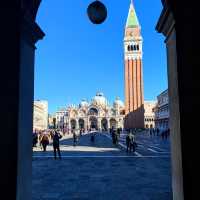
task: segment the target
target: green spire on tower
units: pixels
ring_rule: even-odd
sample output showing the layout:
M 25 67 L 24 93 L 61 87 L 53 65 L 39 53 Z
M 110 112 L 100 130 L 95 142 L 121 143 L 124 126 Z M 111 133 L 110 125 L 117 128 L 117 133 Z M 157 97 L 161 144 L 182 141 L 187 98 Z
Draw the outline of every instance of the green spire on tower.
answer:
M 139 22 L 137 17 L 133 3 L 133 1 L 131 0 L 130 9 L 129 7 L 129 12 L 127 20 L 126 27 L 130 27 L 130 28 L 134 27 L 139 26 Z

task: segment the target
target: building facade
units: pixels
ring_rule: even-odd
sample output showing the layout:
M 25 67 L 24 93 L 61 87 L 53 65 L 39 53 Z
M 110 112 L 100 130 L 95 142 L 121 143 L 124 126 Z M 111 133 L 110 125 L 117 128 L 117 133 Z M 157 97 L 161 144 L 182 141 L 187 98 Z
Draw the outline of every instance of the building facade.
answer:
M 46 130 L 48 127 L 48 102 L 43 100 L 38 100 L 34 101 L 33 118 L 33 128 L 34 132 L 36 130 Z
M 127 20 L 125 30 L 124 43 L 125 77 L 125 112 L 126 116 L 125 121 L 125 128 L 144 128 L 144 102 L 143 81 L 142 57 L 143 50 L 142 52 L 142 48 L 143 40 L 141 34 L 141 27 L 139 23 L 133 3 L 133 1 L 131 1 Z
M 56 128 L 56 115 L 54 114 L 49 114 L 48 117 L 48 127 L 49 129 Z
M 56 124 L 56 128 L 63 129 L 66 127 L 67 117 L 68 115 L 67 108 L 61 108 L 57 111 L 56 112 L 55 116 Z
M 114 101 L 113 105 L 109 105 L 109 104 L 106 98 L 103 93 L 97 93 L 95 97 L 94 96 L 90 102 L 89 102 L 84 99 L 81 101 L 79 105 L 73 105 L 69 106 L 65 109 L 62 109 L 56 112 L 56 122 L 57 128 L 63 129 L 64 128 L 69 131 L 73 130 L 82 129 L 88 130 L 90 129 L 94 129 L 102 131 L 106 131 L 110 129 L 111 128 L 124 128 L 124 117 L 125 112 L 124 107 L 125 109 L 123 102 L 118 98 Z
M 145 128 L 155 128 L 155 109 L 157 102 L 155 101 L 145 101 L 144 104 L 144 111 L 145 109 L 144 120 Z
M 155 108 L 155 127 L 160 129 L 163 130 L 168 129 L 169 127 L 169 117 L 170 119 L 169 110 L 169 103 L 168 90 L 166 90 L 161 93 L 161 94 L 157 96 L 157 104 Z

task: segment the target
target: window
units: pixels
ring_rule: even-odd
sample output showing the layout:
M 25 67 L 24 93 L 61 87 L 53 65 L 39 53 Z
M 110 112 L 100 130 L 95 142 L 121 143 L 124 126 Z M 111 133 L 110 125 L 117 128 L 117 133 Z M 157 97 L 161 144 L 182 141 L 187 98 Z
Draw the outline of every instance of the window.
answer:
M 135 50 L 134 49 L 133 45 L 131 45 L 131 51 Z

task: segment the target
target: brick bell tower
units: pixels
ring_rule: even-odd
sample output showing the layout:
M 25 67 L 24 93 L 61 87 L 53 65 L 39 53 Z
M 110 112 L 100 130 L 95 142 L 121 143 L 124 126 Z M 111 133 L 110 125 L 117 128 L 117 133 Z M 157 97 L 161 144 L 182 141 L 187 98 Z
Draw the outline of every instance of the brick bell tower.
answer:
M 134 8 L 133 1 L 131 1 L 127 20 L 125 29 L 124 44 L 124 48 L 125 70 L 125 116 L 126 114 L 125 121 L 125 128 L 144 128 L 144 105 L 143 82 L 142 59 L 142 44 L 143 40 L 141 34 L 141 28 Z

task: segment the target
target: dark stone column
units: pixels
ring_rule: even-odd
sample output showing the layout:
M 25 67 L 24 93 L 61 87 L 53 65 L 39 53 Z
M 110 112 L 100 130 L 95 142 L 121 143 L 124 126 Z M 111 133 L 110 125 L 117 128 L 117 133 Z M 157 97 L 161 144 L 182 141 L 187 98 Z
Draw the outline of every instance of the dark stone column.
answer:
M 168 59 L 169 96 L 170 114 L 171 141 L 172 157 L 173 194 L 175 200 L 184 199 L 186 200 L 195 199 L 199 194 L 197 187 L 197 176 L 199 169 L 197 169 L 197 165 L 199 158 L 199 142 L 196 138 L 196 134 L 198 134 L 199 117 L 195 117 L 195 113 L 199 113 L 199 105 L 200 99 L 199 95 L 200 87 L 200 80 L 198 71 L 200 64 L 199 54 L 200 50 L 199 39 L 200 32 L 197 27 L 199 23 L 199 14 L 197 2 L 192 0 L 186 3 L 179 0 L 163 0 L 164 7 L 157 25 L 157 30 L 166 36 L 166 40 Z
M 167 56 L 168 74 L 168 84 L 169 104 L 170 118 L 171 152 L 172 174 L 173 199 L 184 200 L 183 193 L 183 187 L 182 152 L 181 140 L 180 117 L 180 103 L 178 87 L 178 81 L 177 64 L 176 43 L 176 39 L 175 22 L 171 12 L 165 7 L 160 17 L 157 27 L 158 31 L 163 33 L 166 37 Z
M 44 34 L 34 21 L 36 12 L 39 5 L 39 1 L 22 1 L 17 0 L 13 1 L 3 1 L 0 8 L 1 28 L 1 49 L 3 53 L 1 56 L 1 76 L 0 80 L 1 92 L 1 96 L 0 100 L 1 106 L 1 137 L 0 141 L 1 159 L 1 182 L 0 180 L 1 196 L 6 196 L 6 199 L 31 200 L 32 176 L 31 178 L 32 155 L 31 144 L 32 140 L 33 106 L 34 82 L 34 61 L 35 43 L 44 36 Z

